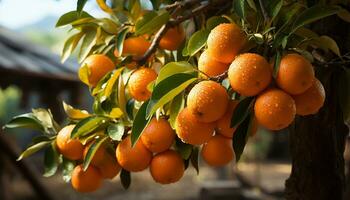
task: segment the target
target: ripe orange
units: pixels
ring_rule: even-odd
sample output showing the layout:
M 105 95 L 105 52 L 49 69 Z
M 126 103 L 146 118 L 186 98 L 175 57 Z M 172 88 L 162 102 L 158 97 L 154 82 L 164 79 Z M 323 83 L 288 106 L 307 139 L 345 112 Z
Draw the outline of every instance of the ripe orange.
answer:
M 269 89 L 258 96 L 254 106 L 255 116 L 259 124 L 270 130 L 279 130 L 287 127 L 293 122 L 296 112 L 296 108 L 295 103 L 292 97 L 285 92 L 279 89 Z
M 213 136 L 207 143 L 203 145 L 202 149 L 201 154 L 205 162 L 211 166 L 217 167 L 219 166 L 223 166 L 229 163 L 235 157 L 232 145 L 231 139 L 230 139 L 218 134 L 218 135 Z
M 141 139 L 143 143 L 147 148 L 149 150 L 154 153 L 157 153 L 162 152 L 170 148 L 173 143 L 175 139 L 175 132 L 171 127 L 169 123 L 166 119 L 161 118 L 158 120 L 154 117 L 147 126 L 142 133 L 141 138 Z
M 157 74 L 153 69 L 149 68 L 141 68 L 137 70 L 130 76 L 130 78 L 128 84 L 128 88 L 131 96 L 135 99 L 139 101 L 144 101 L 148 100 L 151 96 L 151 92 L 147 89 L 148 84 L 155 80 L 157 78 Z
M 106 179 L 112 179 L 119 173 L 121 168 L 116 159 L 109 155 L 106 155 L 103 160 L 97 165 L 96 166 L 100 171 L 103 178 Z
M 294 99 L 296 104 L 296 113 L 299 115 L 308 115 L 317 113 L 319 109 L 323 106 L 325 99 L 325 92 L 324 88 L 322 84 L 319 80 L 315 78 L 315 79 L 312 86 L 303 93 L 298 95 L 293 96 Z
M 216 123 L 216 132 L 226 137 L 231 138 L 232 138 L 235 131 L 235 128 L 231 128 L 230 126 L 231 124 L 231 120 L 233 113 L 235 109 L 238 104 L 238 101 L 231 101 L 229 104 L 228 108 L 224 116 L 221 117 Z
M 150 165 L 150 169 L 151 175 L 156 182 L 163 184 L 168 184 L 173 183 L 179 181 L 182 177 L 184 173 L 185 168 L 184 163 L 182 158 L 178 153 L 173 150 L 167 150 L 167 151 L 157 154 L 152 160 Z
M 107 152 L 106 151 L 104 147 L 102 146 L 100 146 L 95 153 L 91 161 L 91 164 L 96 165 L 100 163 L 104 160 L 105 157 Z M 84 158 L 85 160 L 87 155 L 89 149 L 90 149 L 92 143 L 90 143 L 86 146 L 85 146 L 83 154 Z
M 224 72 L 228 70 L 229 65 L 224 63 L 219 62 L 209 56 L 207 50 L 205 50 L 200 56 L 198 62 L 198 69 L 203 72 L 207 75 L 211 77 L 217 76 L 224 73 Z
M 194 86 L 189 93 L 187 99 L 187 104 L 188 108 L 192 113 L 198 121 L 207 123 L 216 121 L 224 115 L 226 111 L 229 102 L 229 98 L 227 93 L 224 87 L 217 83 L 213 81 L 202 81 Z
M 132 55 L 137 57 L 141 56 L 147 51 L 151 44 L 146 38 L 145 36 L 138 36 L 136 37 L 130 37 L 124 40 L 123 46 L 123 50 L 122 55 L 124 56 L 128 55 Z M 115 49 L 114 54 L 117 57 L 119 57 L 119 53 L 117 49 Z
M 56 141 L 57 147 L 60 153 L 65 157 L 71 160 L 79 160 L 83 158 L 83 148 L 84 148 L 80 141 L 77 139 L 72 139 L 70 138 L 72 130 L 74 129 L 75 125 L 68 125 L 61 129 L 57 135 Z
M 207 40 L 208 50 L 208 55 L 214 59 L 220 62 L 225 63 L 231 63 L 242 48 L 246 42 L 246 36 L 236 24 L 232 23 L 224 23 L 219 25 L 212 29 L 209 35 Z
M 196 117 L 190 112 L 188 108 L 184 108 L 178 115 L 176 119 L 175 126 L 176 132 L 179 138 L 186 143 L 194 145 L 200 145 L 208 141 L 212 136 L 214 132 L 215 123 L 205 123 L 197 121 Z
M 87 192 L 91 192 L 95 191 L 101 186 L 102 182 L 102 176 L 99 170 L 95 167 L 91 165 L 90 165 L 85 172 L 82 165 L 79 165 L 74 168 L 71 178 L 71 183 L 73 187 L 76 191 L 84 193 Z
M 300 94 L 304 92 L 309 88 L 310 88 L 314 80 L 314 71 L 312 66 L 310 62 L 308 61 L 302 56 L 298 54 L 287 54 L 282 58 L 277 75 L 276 80 L 278 86 L 289 94 L 294 95 Z
M 150 163 L 152 158 L 152 154 L 143 144 L 141 140 L 140 140 L 136 143 L 134 147 L 131 146 L 131 140 L 130 135 L 129 135 L 118 144 L 116 151 L 116 157 L 121 167 L 131 172 L 136 172 L 141 171 L 147 168 L 148 167 Z
M 232 89 L 244 96 L 255 96 L 266 88 L 269 84 L 271 80 L 272 76 L 271 70 L 269 64 L 264 57 L 254 53 L 246 53 L 238 56 L 232 63 L 229 68 L 228 76 Z
M 184 40 L 185 38 L 185 32 L 182 26 L 180 26 L 182 25 L 178 26 L 168 29 L 164 36 L 161 39 L 159 43 L 159 47 L 163 49 L 172 50 L 172 51 L 177 50 Z
M 82 66 L 87 65 L 90 71 L 90 73 L 88 79 L 90 86 L 95 87 L 100 80 L 104 76 L 115 68 L 115 66 L 112 60 L 106 56 L 101 54 L 94 54 L 96 55 L 91 55 L 86 58 L 83 63 Z

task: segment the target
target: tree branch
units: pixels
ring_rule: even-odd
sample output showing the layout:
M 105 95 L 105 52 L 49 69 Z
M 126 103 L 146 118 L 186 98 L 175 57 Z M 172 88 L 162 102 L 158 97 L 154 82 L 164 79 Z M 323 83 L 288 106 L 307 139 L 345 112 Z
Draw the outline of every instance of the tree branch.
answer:
M 194 9 L 189 13 L 183 16 L 179 16 L 175 19 L 174 20 L 170 20 L 160 28 L 153 39 L 151 44 L 149 48 L 142 57 L 135 59 L 139 66 L 140 66 L 144 65 L 147 61 L 148 59 L 156 50 L 162 37 L 166 33 L 169 28 L 174 27 L 189 19 L 194 17 L 197 14 L 209 8 L 212 4 L 211 2 L 206 1 L 198 7 Z M 191 1 L 186 1 L 182 4 L 177 3 L 174 3 L 174 5 L 186 7 L 186 5 L 182 5 L 187 2 L 187 3 L 192 5 L 196 4 L 193 2 L 201 2 L 197 0 L 193 0 Z

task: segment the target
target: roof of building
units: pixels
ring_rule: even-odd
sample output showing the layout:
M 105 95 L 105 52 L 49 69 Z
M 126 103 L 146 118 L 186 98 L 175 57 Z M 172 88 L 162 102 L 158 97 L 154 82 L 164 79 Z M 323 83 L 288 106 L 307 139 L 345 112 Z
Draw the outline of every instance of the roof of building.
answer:
M 66 61 L 65 63 L 61 63 L 59 55 L 54 54 L 50 49 L 34 44 L 24 39 L 21 35 L 17 33 L 0 26 L 0 70 L 3 71 L 18 72 L 23 75 L 47 78 L 64 80 L 71 81 L 77 81 L 77 70 L 78 64 L 70 60 Z

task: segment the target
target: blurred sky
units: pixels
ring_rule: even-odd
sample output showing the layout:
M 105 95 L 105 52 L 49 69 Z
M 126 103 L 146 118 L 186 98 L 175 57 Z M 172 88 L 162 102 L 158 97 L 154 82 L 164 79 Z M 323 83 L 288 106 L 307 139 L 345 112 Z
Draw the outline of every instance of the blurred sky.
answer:
M 22 26 L 34 23 L 39 20 L 46 16 L 57 16 L 57 20 L 60 15 L 75 9 L 77 0 L 0 0 L 0 25 L 5 26 L 12 29 L 16 29 Z M 101 14 L 97 9 L 95 1 L 89 1 L 84 9 L 96 17 Z

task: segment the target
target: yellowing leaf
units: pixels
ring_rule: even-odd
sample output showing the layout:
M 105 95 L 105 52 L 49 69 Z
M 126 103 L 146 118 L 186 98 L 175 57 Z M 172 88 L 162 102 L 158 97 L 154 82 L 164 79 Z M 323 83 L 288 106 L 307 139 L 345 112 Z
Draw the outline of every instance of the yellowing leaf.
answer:
M 73 108 L 71 105 L 69 105 L 64 102 L 63 103 L 63 107 L 68 117 L 72 119 L 82 119 L 90 116 L 90 114 L 85 110 L 81 110 Z
M 340 57 L 341 55 L 340 56 L 340 51 L 338 46 L 336 42 L 330 37 L 326 36 L 322 36 L 318 38 L 318 42 L 325 47 L 329 49 L 335 54 Z
M 96 0 L 97 3 L 102 10 L 110 14 L 114 13 L 113 12 L 113 9 L 108 6 L 105 2 L 105 0 Z
M 127 102 L 125 94 L 125 86 L 123 78 L 123 76 L 121 76 L 120 80 L 119 78 L 118 89 L 118 104 L 121 109 L 123 113 L 127 113 L 126 108 Z
M 117 69 L 113 74 L 109 80 L 108 79 L 106 87 L 104 91 L 104 95 L 107 99 L 112 93 L 112 91 L 115 84 L 117 80 L 124 68 L 124 67 Z
M 345 9 L 341 9 L 343 10 L 339 11 L 337 15 L 338 15 L 338 17 L 347 22 L 350 23 L 350 12 Z
M 80 80 L 87 85 L 90 85 L 89 78 L 89 77 L 91 73 L 90 69 L 87 64 L 84 64 L 84 65 L 80 67 L 78 74 Z
M 119 118 L 123 115 L 123 111 L 119 108 L 113 108 L 109 115 L 111 118 Z

